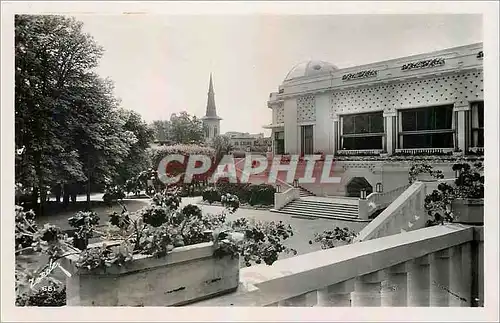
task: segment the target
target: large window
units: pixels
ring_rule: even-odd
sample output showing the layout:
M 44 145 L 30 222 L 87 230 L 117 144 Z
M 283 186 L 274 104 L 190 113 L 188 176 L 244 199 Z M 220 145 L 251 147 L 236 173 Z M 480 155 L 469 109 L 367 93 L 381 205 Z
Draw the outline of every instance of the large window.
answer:
M 284 132 L 282 131 L 278 132 L 275 132 L 274 135 L 274 153 L 280 155 L 285 153 L 284 140 Z
M 312 125 L 308 125 L 306 126 L 301 126 L 301 153 L 306 155 L 310 155 L 314 153 L 313 144 L 313 127 Z
M 471 105 L 471 147 L 484 147 L 484 102 L 476 102 Z
M 413 109 L 400 111 L 400 131 L 399 135 L 400 141 L 400 148 L 453 148 L 454 144 L 453 113 L 453 105 L 441 106 Z
M 383 112 L 378 112 L 374 113 L 371 113 L 342 116 L 342 149 L 351 150 L 376 149 L 383 149 L 384 125 Z

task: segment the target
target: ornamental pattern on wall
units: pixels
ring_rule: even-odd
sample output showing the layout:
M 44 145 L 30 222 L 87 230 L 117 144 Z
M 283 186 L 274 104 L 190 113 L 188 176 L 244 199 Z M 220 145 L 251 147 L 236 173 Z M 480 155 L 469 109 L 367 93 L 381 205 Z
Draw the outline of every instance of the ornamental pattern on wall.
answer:
M 315 96 L 313 95 L 308 95 L 297 98 L 297 122 L 315 121 L 316 119 L 315 106 Z
M 445 60 L 442 58 L 437 58 L 433 59 L 424 60 L 417 62 L 413 62 L 406 64 L 404 64 L 401 68 L 402 71 L 406 71 L 414 69 L 430 68 L 445 65 Z
M 390 84 L 384 84 L 376 86 L 342 90 L 332 93 L 331 100 L 331 117 L 334 119 L 337 114 L 359 113 L 383 110 L 388 113 L 393 112 L 397 109 L 455 103 L 459 106 L 467 106 L 470 102 L 483 100 L 483 73 L 480 71 L 457 74 L 402 82 Z
M 276 111 L 276 122 L 277 124 L 284 123 L 284 108 L 283 103 L 280 103 L 275 107 Z

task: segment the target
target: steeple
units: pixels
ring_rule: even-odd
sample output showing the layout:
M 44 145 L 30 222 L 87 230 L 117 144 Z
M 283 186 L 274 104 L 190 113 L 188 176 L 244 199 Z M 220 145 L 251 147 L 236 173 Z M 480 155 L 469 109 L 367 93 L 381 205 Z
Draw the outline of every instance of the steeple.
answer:
M 212 73 L 210 73 L 210 77 L 208 95 L 206 110 L 206 113 L 204 117 L 202 117 L 203 124 L 205 131 L 205 138 L 207 142 L 211 140 L 220 134 L 220 122 L 221 118 L 217 116 L 216 107 L 215 103 L 213 82 L 212 77 Z
M 210 73 L 209 89 L 208 93 L 208 97 L 206 109 L 206 113 L 205 118 L 209 118 L 214 119 L 218 118 L 216 110 L 215 100 L 214 93 L 213 82 L 212 77 L 212 73 Z

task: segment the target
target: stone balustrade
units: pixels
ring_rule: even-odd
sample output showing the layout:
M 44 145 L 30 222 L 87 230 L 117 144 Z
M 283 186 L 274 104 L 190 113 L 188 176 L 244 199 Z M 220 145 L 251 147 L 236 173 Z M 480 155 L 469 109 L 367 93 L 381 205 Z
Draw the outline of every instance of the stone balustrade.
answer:
M 362 230 L 354 241 L 364 241 L 376 238 L 390 235 L 400 233 L 402 229 L 408 231 L 422 228 L 425 224 L 427 217 L 424 208 L 424 200 L 426 193 L 426 183 L 420 182 L 415 182 L 405 190 L 381 213 Z
M 453 152 L 453 148 L 417 148 L 415 149 L 395 149 L 396 154 L 397 153 L 402 153 L 412 155 L 418 155 L 422 153 L 431 154 L 438 153 L 440 154 L 449 153 Z
M 410 184 L 405 185 L 389 191 L 379 193 L 375 192 L 372 193 L 367 196 L 367 201 L 369 205 L 374 205 L 374 207 L 369 210 L 369 215 L 378 209 L 387 207 L 389 205 L 399 197 L 410 185 Z
M 320 306 L 351 306 L 355 307 L 380 306 L 396 307 L 401 306 L 427 307 L 432 306 L 472 306 L 472 300 L 483 299 L 482 290 L 482 258 L 473 255 L 481 254 L 482 241 L 476 241 L 478 236 L 482 236 L 482 228 L 455 224 L 449 224 L 425 228 L 418 230 L 301 255 L 277 261 L 272 266 L 260 265 L 240 269 L 240 284 L 236 292 L 195 303 L 190 306 L 299 306 L 303 307 Z
M 378 155 L 382 153 L 382 150 L 380 149 L 365 149 L 361 150 L 340 150 L 335 153 L 339 156 L 347 156 L 366 155 Z

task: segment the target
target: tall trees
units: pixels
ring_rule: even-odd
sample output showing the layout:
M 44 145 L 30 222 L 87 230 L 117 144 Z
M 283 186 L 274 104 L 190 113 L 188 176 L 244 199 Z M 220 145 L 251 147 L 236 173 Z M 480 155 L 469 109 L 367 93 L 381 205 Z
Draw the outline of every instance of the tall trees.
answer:
M 204 133 L 202 120 L 194 116 L 189 115 L 187 112 L 182 112 L 178 114 L 172 114 L 170 120 L 158 120 L 153 122 L 151 126 L 154 130 L 156 140 L 163 141 L 170 141 L 181 144 L 196 143 L 202 142 L 204 138 Z
M 100 78 L 93 70 L 97 66 L 103 50 L 90 35 L 83 32 L 81 22 L 61 16 L 41 15 L 16 15 L 15 20 L 15 132 L 16 148 L 23 152 L 16 156 L 16 182 L 22 183 L 24 188 L 30 188 L 34 203 L 40 198 L 40 208 L 42 212 L 46 193 L 49 187 L 65 187 L 66 201 L 69 194 L 76 195 L 73 189 L 77 183 L 86 183 L 89 198 L 91 184 L 102 182 L 105 177 L 116 177 L 123 162 L 145 147 L 145 142 L 149 140 L 147 126 L 139 121 L 141 117 L 118 109 L 118 101 L 113 95 L 113 87 L 111 81 Z

